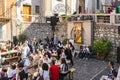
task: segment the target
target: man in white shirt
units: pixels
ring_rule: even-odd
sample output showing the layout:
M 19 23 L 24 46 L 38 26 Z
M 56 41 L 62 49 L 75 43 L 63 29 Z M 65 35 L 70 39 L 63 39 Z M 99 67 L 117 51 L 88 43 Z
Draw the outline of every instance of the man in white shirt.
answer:
M 26 58 L 27 60 L 27 56 L 30 52 L 30 49 L 27 44 L 24 43 L 23 46 L 22 57 L 22 61 L 24 64 L 25 60 Z

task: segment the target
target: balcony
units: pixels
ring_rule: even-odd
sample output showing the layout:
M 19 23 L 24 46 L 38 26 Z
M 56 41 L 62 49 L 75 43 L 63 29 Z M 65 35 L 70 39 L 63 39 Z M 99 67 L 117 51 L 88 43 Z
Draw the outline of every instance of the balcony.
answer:
M 5 11 L 7 12 L 2 12 L 4 13 L 0 14 L 0 22 L 2 22 L 7 21 L 11 19 L 10 16 L 10 11 Z
M 2 22 L 10 19 L 10 9 L 12 8 L 8 8 L 5 12 L 4 1 L 2 0 L 0 0 L 0 22 Z
M 79 21 L 90 20 L 96 22 L 98 24 L 113 24 L 117 25 L 118 24 L 119 26 L 120 22 L 120 14 L 76 14 L 78 15 L 74 15 L 64 16 L 65 17 L 60 16 L 59 19 L 62 23 L 63 22 L 66 20 L 67 21 Z

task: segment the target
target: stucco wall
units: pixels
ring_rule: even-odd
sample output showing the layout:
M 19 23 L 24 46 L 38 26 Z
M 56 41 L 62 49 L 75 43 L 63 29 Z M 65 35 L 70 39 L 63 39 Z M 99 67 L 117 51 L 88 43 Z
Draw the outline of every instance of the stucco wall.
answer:
M 82 34 L 82 39 L 83 43 L 81 43 L 87 45 L 91 45 L 91 43 L 92 35 L 91 37 L 92 33 L 92 25 L 91 21 L 84 21 L 80 22 L 82 23 L 82 29 L 83 27 Z M 69 39 L 73 37 L 72 36 L 71 32 L 74 26 L 74 22 L 68 22 L 67 28 L 68 26 L 67 31 L 68 37 Z
M 22 33 L 26 34 L 30 39 L 33 39 L 35 37 L 38 39 L 43 39 L 47 37 L 47 35 L 50 39 L 52 36 L 52 32 L 50 24 L 42 23 L 31 23 L 33 24 L 27 23 L 22 23 L 22 27 L 21 25 L 22 29 Z

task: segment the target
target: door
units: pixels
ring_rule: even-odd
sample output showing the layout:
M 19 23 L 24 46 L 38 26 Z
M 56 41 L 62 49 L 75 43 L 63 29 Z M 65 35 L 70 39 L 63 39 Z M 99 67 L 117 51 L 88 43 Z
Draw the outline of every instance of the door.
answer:
M 29 5 L 23 5 L 23 9 L 22 14 L 26 14 L 26 16 L 23 16 L 23 21 L 27 21 L 27 22 L 31 21 L 31 16 L 29 16 L 31 13 L 31 6 Z

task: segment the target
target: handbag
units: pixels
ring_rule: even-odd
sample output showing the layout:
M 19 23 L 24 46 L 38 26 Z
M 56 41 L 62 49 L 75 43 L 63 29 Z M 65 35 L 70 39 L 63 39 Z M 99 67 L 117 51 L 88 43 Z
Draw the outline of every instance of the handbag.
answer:
M 42 74 L 39 79 L 40 80 L 44 80 L 43 76 L 44 74 L 44 70 Z

